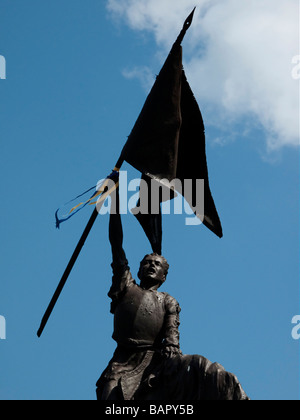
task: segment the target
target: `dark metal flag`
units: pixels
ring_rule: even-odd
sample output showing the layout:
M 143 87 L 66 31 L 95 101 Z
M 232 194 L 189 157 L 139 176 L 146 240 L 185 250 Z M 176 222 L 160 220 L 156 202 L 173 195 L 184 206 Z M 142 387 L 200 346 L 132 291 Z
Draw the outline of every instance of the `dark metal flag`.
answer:
M 179 178 L 182 187 L 185 179 L 193 180 L 192 193 L 188 197 L 184 188 L 180 191 L 192 208 L 196 193 L 197 180 L 204 180 L 204 214 L 195 213 L 207 227 L 219 237 L 223 236 L 221 224 L 209 186 L 205 140 L 205 130 L 202 115 L 196 100 L 190 87 L 183 69 L 182 60 L 182 50 L 181 43 L 186 32 L 192 22 L 194 10 L 186 21 L 180 34 L 173 46 L 147 98 L 143 108 L 123 149 L 121 157 L 146 176 L 163 184 L 165 180 L 170 181 Z M 155 214 L 138 214 L 136 216 L 141 224 L 151 244 L 154 251 L 161 250 L 161 213 Z
M 181 106 L 182 122 L 180 131 L 180 135 L 176 177 L 182 181 L 183 191 L 183 195 L 193 209 L 194 205 L 193 201 L 197 194 L 196 190 L 197 186 L 196 181 L 200 179 L 204 180 L 204 214 L 195 214 L 202 219 L 203 224 L 219 237 L 222 238 L 223 234 L 221 224 L 211 192 L 210 188 L 206 155 L 205 130 L 202 115 L 197 102 L 190 87 L 183 70 L 182 75 Z M 186 194 L 184 187 L 184 179 L 191 179 L 193 182 L 193 189 L 191 195 Z
M 176 45 L 169 54 L 168 58 L 159 75 L 149 95 L 129 137 L 123 149 L 121 156 L 130 164 L 142 173 L 159 180 L 166 178 L 170 181 L 176 177 L 178 152 L 179 139 L 181 123 L 181 112 L 180 107 L 182 72 L 182 50 L 180 45 Z

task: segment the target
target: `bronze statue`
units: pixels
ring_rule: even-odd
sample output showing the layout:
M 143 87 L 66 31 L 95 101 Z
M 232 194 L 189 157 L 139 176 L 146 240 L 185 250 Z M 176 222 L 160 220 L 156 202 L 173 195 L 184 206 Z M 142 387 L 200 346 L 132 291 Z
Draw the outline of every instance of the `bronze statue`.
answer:
M 116 213 L 110 215 L 109 234 L 113 258 L 113 283 L 108 295 L 112 299 L 111 311 L 114 316 L 114 329 L 113 338 L 118 345 L 113 357 L 108 366 L 101 376 L 97 383 L 97 396 L 98 400 L 215 400 L 247 400 L 248 398 L 234 375 L 225 371 L 223 367 L 216 363 L 212 363 L 204 357 L 196 355 L 183 355 L 180 349 L 179 336 L 179 314 L 181 310 L 177 301 L 167 293 L 158 292 L 159 287 L 166 281 L 169 266 L 165 258 L 155 253 L 145 256 L 140 265 L 138 276 L 140 280 L 140 286 L 136 283 L 131 274 L 123 247 L 123 233 L 121 219 L 119 212 L 119 196 L 117 192 Z
M 171 200 L 178 193 L 183 195 L 195 214 L 211 232 L 222 239 L 223 230 L 210 188 L 206 155 L 205 130 L 201 111 L 186 78 L 182 63 L 182 41 L 193 20 L 194 10 L 187 19 L 164 64 L 150 92 L 112 173 L 88 201 L 81 203 L 81 197 L 89 191 L 76 197 L 80 202 L 62 219 L 56 211 L 56 226 L 69 219 L 81 209 L 88 205 L 97 204 L 43 317 L 37 333 L 40 337 L 94 223 L 106 197 L 116 191 L 114 211 L 110 214 L 109 234 L 113 258 L 113 283 L 108 295 L 112 299 L 111 311 L 114 316 L 114 339 L 117 343 L 117 348 L 112 359 L 97 383 L 97 400 L 180 400 L 187 401 L 210 400 L 249 400 L 236 377 L 218 364 L 212 363 L 203 356 L 182 354 L 179 341 L 179 304 L 171 295 L 157 291 L 165 281 L 168 273 L 168 263 L 162 256 L 162 226 L 161 213 L 134 213 L 151 244 L 153 253 L 148 255 L 142 260 L 139 271 L 140 285 L 136 283 L 131 274 L 123 247 L 123 233 L 119 207 L 119 170 L 125 161 L 139 171 L 147 182 L 156 181 L 162 186 L 170 188 L 170 181 L 177 179 L 181 181 L 188 179 L 193 181 L 192 194 L 184 189 L 179 191 L 171 189 Z M 204 214 L 193 209 L 197 180 L 204 180 Z M 141 195 L 137 206 L 144 201 Z M 110 181 L 114 181 L 113 186 L 109 187 Z

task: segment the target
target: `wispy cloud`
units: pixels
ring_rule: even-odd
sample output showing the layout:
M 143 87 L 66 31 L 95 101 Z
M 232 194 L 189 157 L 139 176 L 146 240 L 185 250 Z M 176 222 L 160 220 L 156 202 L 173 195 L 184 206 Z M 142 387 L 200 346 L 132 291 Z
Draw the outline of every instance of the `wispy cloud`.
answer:
M 204 105 L 211 110 L 208 123 L 222 126 L 228 129 L 230 123 L 246 118 L 264 129 L 268 150 L 277 150 L 284 146 L 299 146 L 299 81 L 292 77 L 293 67 L 293 57 L 299 53 L 299 5 L 298 0 L 203 0 L 197 8 L 194 22 L 184 42 L 184 64 L 190 82 L 200 104 Z M 173 43 L 184 20 L 196 4 L 195 0 L 118 0 L 107 0 L 108 10 L 136 31 L 148 31 L 154 34 L 159 49 L 164 55 Z M 149 70 L 135 68 L 124 73 L 128 77 L 139 77 L 146 87 L 145 80 L 149 81 Z
M 145 91 L 149 91 L 153 85 L 155 80 L 153 73 L 149 67 L 145 66 L 143 66 L 139 67 L 127 68 L 122 71 L 123 76 L 128 79 L 138 79 L 145 90 Z

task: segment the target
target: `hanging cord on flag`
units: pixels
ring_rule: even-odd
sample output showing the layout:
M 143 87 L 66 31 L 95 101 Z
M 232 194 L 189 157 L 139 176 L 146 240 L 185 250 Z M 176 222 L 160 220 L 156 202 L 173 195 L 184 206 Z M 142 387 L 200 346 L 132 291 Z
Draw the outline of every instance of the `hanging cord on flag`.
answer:
M 55 213 L 56 226 L 59 230 L 61 223 L 62 223 L 68 220 L 88 205 L 95 205 L 105 201 L 106 198 L 118 187 L 119 183 L 119 168 L 115 167 L 112 172 L 101 184 L 90 188 L 65 204 L 64 207 L 70 204 L 75 202 L 82 197 L 86 196 L 91 190 L 96 190 L 88 200 L 83 202 L 79 202 L 77 205 L 73 206 L 69 212 L 63 216 L 59 216 L 59 212 L 61 212 L 61 208 L 57 209 Z M 109 189 L 107 189 L 109 184 L 110 179 L 116 183 Z
M 119 183 L 119 172 L 124 160 L 120 157 L 113 171 L 106 180 L 107 184 L 110 178 L 114 181 L 114 185 L 110 188 L 104 188 L 104 193 L 97 202 L 97 206 L 94 210 L 87 224 L 75 249 L 67 266 L 51 300 L 45 312 L 43 317 L 39 328 L 37 332 L 38 337 L 41 337 L 43 331 L 46 325 L 60 295 L 74 266 L 79 255 L 92 228 L 97 218 L 100 209 L 104 199 L 118 187 Z M 105 181 L 102 187 L 103 188 Z

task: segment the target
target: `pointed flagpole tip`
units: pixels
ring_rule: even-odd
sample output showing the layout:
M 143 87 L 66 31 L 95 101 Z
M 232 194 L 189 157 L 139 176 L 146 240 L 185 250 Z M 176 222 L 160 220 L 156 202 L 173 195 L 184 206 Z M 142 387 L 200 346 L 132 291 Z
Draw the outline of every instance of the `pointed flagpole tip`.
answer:
M 193 21 L 194 14 L 196 9 L 196 6 L 191 13 L 185 21 L 182 29 L 181 32 L 178 37 L 175 43 L 176 45 L 181 44 L 185 35 L 187 31 L 191 25 Z
M 192 23 L 194 15 L 196 8 L 196 6 L 186 20 L 184 26 L 188 26 L 189 27 Z

